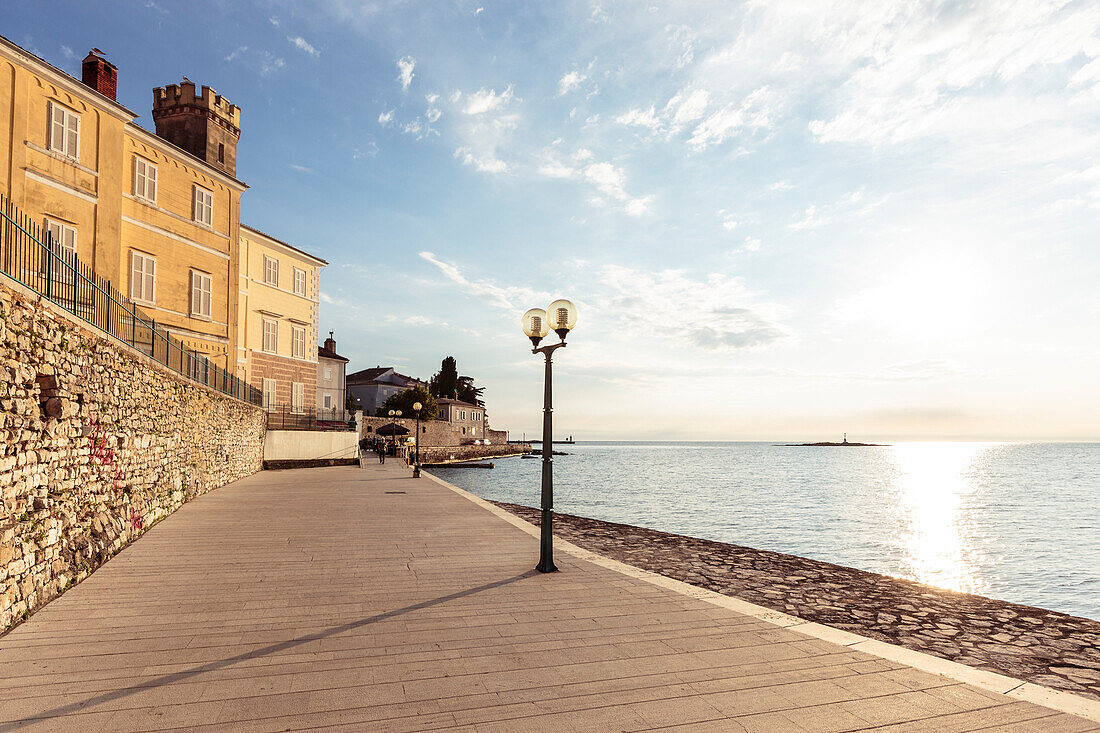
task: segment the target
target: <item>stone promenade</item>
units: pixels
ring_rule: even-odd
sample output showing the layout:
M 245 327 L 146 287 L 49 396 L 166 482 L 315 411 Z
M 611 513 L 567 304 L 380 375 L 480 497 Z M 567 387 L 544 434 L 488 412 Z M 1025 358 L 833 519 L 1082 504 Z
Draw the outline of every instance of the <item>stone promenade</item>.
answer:
M 322 728 L 379 731 L 454 729 L 485 731 L 553 730 L 888 731 L 1095 731 L 1100 724 L 809 636 L 620 571 L 600 561 L 558 552 L 559 573 L 545 576 L 530 571 L 537 558 L 537 539 L 487 509 L 427 478 L 412 480 L 403 465 L 366 466 L 263 472 L 193 500 L 82 582 L 0 640 L 0 730 L 97 731 L 190 729 L 280 731 Z

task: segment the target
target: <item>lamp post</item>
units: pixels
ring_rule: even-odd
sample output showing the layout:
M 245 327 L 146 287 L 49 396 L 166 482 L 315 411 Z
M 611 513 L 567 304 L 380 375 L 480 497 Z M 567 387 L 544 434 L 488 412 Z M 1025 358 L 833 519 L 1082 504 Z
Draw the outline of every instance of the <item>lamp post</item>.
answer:
M 391 440 L 394 450 L 394 456 L 396 457 L 397 453 L 396 448 L 396 418 L 400 417 L 403 413 L 399 410 L 390 409 L 388 414 L 391 416 Z
M 532 353 L 542 353 L 545 358 L 544 391 L 544 406 L 542 448 L 540 559 L 536 568 L 539 572 L 546 573 L 558 571 L 553 561 L 552 532 L 553 488 L 552 444 L 552 355 L 555 350 L 566 346 L 565 338 L 576 323 L 577 314 L 576 307 L 569 300 L 556 300 L 545 310 L 535 308 L 527 311 L 522 318 L 522 328 L 533 344 Z M 553 329 L 561 339 L 560 343 L 539 347 L 541 341 Z
M 416 414 L 416 421 L 415 452 L 413 478 L 420 478 L 420 473 L 419 440 L 420 430 L 419 422 L 423 405 L 419 402 L 414 402 L 413 407 Z

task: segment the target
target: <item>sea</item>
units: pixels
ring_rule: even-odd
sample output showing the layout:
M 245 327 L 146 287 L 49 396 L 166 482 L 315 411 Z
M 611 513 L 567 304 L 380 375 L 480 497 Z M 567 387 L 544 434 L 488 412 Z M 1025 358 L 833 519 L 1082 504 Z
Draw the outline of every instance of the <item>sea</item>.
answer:
M 568 454 L 554 457 L 555 511 L 751 547 L 778 551 L 918 581 L 927 584 L 1100 620 L 1100 443 L 1013 443 L 911 442 L 879 447 L 798 447 L 758 442 L 584 442 L 554 447 Z M 541 461 L 514 457 L 494 460 L 494 470 L 445 467 L 431 469 L 436 476 L 486 499 L 539 506 Z

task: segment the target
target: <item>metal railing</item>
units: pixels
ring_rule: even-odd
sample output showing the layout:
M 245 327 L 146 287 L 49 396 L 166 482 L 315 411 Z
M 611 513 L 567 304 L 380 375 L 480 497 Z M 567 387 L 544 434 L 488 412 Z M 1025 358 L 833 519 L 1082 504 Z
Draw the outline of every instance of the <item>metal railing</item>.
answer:
M 268 411 L 267 426 L 268 430 L 316 430 L 349 431 L 355 430 L 354 420 L 355 416 L 354 412 L 333 408 L 309 408 L 286 405 L 276 406 L 266 406 Z
M 75 252 L 65 250 L 6 197 L 0 195 L 0 271 L 76 316 L 190 379 L 247 402 L 258 405 L 262 403 L 261 391 L 215 365 L 204 355 L 186 347 L 114 287 L 112 283 L 98 275 L 89 265 L 79 260 Z

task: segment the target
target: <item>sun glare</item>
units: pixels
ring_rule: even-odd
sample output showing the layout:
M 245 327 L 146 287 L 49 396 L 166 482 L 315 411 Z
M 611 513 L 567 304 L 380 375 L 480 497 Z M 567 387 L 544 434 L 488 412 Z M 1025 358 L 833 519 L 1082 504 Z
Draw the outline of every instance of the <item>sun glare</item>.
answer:
M 892 452 L 898 470 L 895 486 L 904 527 L 902 535 L 902 553 L 908 576 L 927 584 L 958 591 L 980 593 L 985 585 L 979 572 L 980 558 L 971 538 L 971 527 L 966 526 L 961 517 L 962 503 L 974 488 L 964 475 L 984 445 L 973 443 L 915 443 L 896 445 Z

